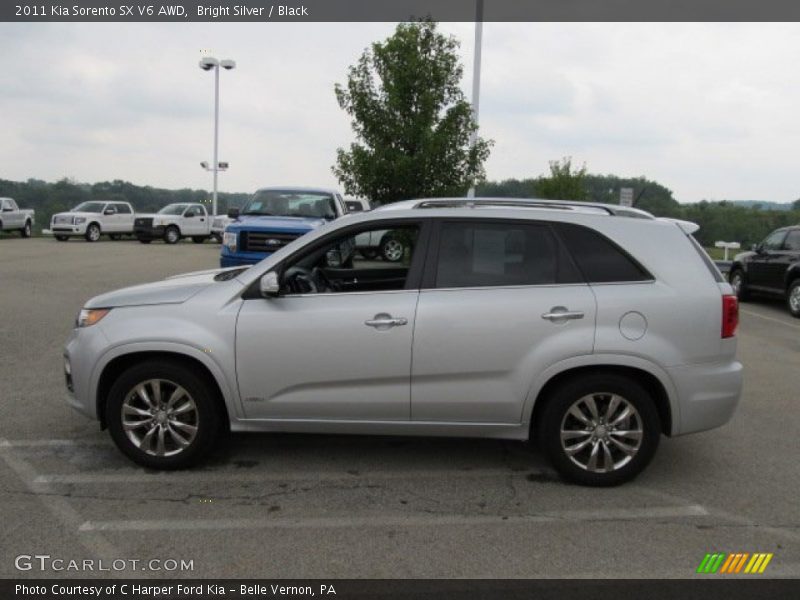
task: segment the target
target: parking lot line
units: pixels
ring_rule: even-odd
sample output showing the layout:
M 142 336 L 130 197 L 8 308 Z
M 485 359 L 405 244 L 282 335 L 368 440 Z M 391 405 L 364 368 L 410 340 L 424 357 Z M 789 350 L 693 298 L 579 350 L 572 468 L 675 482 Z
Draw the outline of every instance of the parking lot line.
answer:
M 339 481 L 345 479 L 405 479 L 426 478 L 445 479 L 453 477 L 506 477 L 510 475 L 541 475 L 542 473 L 534 469 L 528 469 L 517 471 L 503 468 L 499 469 L 424 470 L 382 471 L 296 472 L 223 473 L 191 472 L 180 473 L 172 472 L 147 473 L 143 472 L 99 474 L 74 474 L 70 475 L 50 474 L 37 475 L 34 479 L 34 483 L 49 484 L 81 484 L 146 483 L 163 482 L 173 484 L 180 483 L 235 482 L 304 481 L 312 480 Z
M 15 448 L 38 447 L 80 446 L 92 446 L 107 445 L 109 442 L 102 440 L 80 440 L 58 439 L 35 439 L 25 440 L 27 439 L 14 440 L 0 439 L 0 448 Z
M 80 532 L 114 531 L 174 531 L 252 529 L 322 529 L 372 527 L 424 527 L 429 526 L 537 523 L 546 523 L 578 521 L 621 521 L 651 519 L 678 518 L 706 516 L 708 511 L 701 505 L 672 506 L 574 511 L 550 511 L 527 515 L 472 515 L 450 514 L 435 515 L 427 514 L 390 515 L 363 517 L 351 517 L 347 516 L 331 517 L 240 519 L 135 520 L 86 521 L 79 528 Z
M 740 308 L 740 312 L 749 315 L 754 316 L 777 323 L 783 326 L 788 326 L 796 329 L 800 329 L 800 325 L 794 324 L 781 319 L 764 315 L 757 312 L 752 311 Z

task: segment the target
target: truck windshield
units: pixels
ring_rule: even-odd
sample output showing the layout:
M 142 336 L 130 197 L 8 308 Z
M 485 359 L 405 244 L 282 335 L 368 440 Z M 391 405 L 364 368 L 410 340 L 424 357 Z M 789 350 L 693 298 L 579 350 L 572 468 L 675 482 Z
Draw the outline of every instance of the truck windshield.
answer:
M 336 213 L 334 200 L 331 194 L 313 192 L 272 190 L 262 190 L 255 193 L 242 212 L 243 215 L 261 215 L 320 218 L 331 220 L 336 218 Z
M 167 215 L 182 215 L 188 204 L 170 204 L 158 211 L 158 214 Z
M 83 202 L 74 208 L 72 212 L 99 213 L 103 212 L 105 204 L 104 202 Z

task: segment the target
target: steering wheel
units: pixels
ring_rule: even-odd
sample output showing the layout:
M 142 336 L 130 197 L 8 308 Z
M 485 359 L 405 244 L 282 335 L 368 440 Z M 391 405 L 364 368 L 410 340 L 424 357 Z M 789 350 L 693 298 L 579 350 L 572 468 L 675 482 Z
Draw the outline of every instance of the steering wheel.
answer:
M 338 290 L 338 286 L 331 281 L 321 268 L 316 267 L 311 270 L 310 278 L 317 289 L 317 293 L 329 293 Z
M 295 266 L 288 270 L 284 278 L 285 284 L 290 293 L 295 294 L 319 293 L 319 290 L 311 271 L 302 267 Z

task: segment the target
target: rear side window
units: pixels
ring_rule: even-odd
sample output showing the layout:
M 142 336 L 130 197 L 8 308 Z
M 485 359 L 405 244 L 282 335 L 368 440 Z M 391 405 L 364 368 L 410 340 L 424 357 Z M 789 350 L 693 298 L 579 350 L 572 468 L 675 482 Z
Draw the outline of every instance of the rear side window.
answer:
M 784 243 L 784 249 L 788 251 L 800 251 L 800 230 L 791 230 L 788 234 Z
M 580 282 L 579 275 L 548 226 L 543 224 L 509 223 L 446 222 L 441 224 L 435 282 L 436 288 L 503 286 L 538 285 Z
M 128 205 L 122 203 L 118 203 L 114 205 L 114 206 L 119 214 L 131 214 L 131 211 Z
M 604 236 L 590 228 L 572 224 L 561 223 L 556 224 L 557 230 L 586 280 L 591 283 L 630 282 L 653 280 L 653 277 L 643 267 L 619 247 Z

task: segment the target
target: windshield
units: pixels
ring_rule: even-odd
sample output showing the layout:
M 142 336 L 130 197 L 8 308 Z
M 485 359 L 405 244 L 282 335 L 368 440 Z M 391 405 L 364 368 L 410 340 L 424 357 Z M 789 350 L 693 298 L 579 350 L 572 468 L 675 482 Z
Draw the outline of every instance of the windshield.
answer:
M 336 218 L 336 213 L 334 200 L 331 194 L 324 193 L 297 191 L 267 190 L 260 190 L 254 195 L 242 211 L 242 215 L 266 215 L 320 218 L 332 220 Z
M 168 215 L 182 215 L 188 204 L 170 204 L 159 210 L 157 214 Z
M 99 213 L 103 212 L 105 204 L 104 202 L 83 202 L 74 208 L 72 212 Z

